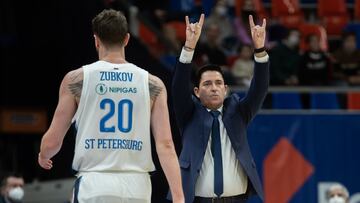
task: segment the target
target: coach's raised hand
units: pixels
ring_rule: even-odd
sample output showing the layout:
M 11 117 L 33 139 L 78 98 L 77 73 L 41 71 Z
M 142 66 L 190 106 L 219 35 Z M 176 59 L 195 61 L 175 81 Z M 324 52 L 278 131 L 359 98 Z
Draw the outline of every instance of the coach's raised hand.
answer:
M 266 32 L 266 19 L 263 19 L 262 25 L 255 25 L 252 15 L 249 15 L 249 23 L 251 31 L 251 34 L 253 42 L 254 48 L 257 49 L 263 48 L 265 46 Z
M 186 49 L 193 50 L 194 50 L 201 33 L 202 28 L 204 21 L 204 14 L 201 14 L 199 21 L 194 23 L 190 23 L 189 21 L 189 17 L 187 16 L 185 16 L 186 26 L 186 40 L 184 48 Z

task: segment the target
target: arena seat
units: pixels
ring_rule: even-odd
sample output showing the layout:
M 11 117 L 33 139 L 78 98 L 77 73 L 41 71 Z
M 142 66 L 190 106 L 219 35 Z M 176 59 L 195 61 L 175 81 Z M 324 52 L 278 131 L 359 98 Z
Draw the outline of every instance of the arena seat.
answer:
M 355 0 L 354 3 L 354 20 L 359 21 L 360 21 L 360 0 Z
M 346 5 L 346 1 L 344 0 L 331 0 L 331 4 L 329 0 L 318 0 L 318 15 L 327 31 L 328 35 L 336 36 L 340 36 L 342 34 L 343 30 L 349 21 L 349 15 L 347 11 Z
M 302 109 L 302 106 L 300 94 L 298 93 L 288 92 L 284 92 L 286 93 L 272 93 L 272 105 L 273 109 Z
M 313 109 L 340 109 L 339 104 L 336 93 L 310 93 L 310 108 Z
M 347 107 L 348 109 L 359 110 L 360 108 L 360 92 L 350 92 L 348 93 L 347 94 Z
M 288 28 L 298 28 L 304 21 L 304 15 L 302 10 L 300 6 L 299 0 L 272 0 L 272 17 L 277 18 L 281 24 Z

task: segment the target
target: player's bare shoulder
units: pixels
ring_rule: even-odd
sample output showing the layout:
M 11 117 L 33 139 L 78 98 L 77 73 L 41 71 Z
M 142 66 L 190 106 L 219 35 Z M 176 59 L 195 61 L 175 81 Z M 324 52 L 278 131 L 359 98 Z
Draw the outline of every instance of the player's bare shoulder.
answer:
M 74 96 L 76 100 L 79 100 L 81 95 L 83 84 L 83 68 L 81 68 L 68 72 L 64 78 L 64 88 L 68 91 Z
M 149 74 L 149 89 L 151 102 L 154 102 L 159 95 L 163 92 L 166 92 L 165 86 L 161 79 L 153 75 Z

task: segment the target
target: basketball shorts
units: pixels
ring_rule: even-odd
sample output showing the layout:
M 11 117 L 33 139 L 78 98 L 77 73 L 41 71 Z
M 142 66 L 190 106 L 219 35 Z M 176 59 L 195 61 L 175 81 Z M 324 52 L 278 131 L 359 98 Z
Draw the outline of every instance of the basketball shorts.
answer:
M 141 173 L 125 172 L 117 173 L 87 172 L 85 173 L 81 173 L 79 174 L 74 186 L 73 203 L 151 203 L 151 183 L 150 178 L 148 173 Z

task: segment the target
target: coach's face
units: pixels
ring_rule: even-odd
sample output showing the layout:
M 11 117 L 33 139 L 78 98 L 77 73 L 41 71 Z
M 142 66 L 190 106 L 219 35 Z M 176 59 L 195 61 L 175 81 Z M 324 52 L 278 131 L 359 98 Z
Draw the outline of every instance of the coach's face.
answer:
M 199 83 L 199 87 L 195 87 L 194 90 L 195 94 L 200 100 L 203 105 L 208 108 L 212 110 L 215 110 L 222 106 L 227 90 L 227 85 L 225 85 L 224 80 L 220 72 L 214 71 L 204 71 L 206 72 L 202 73 L 201 78 Z

